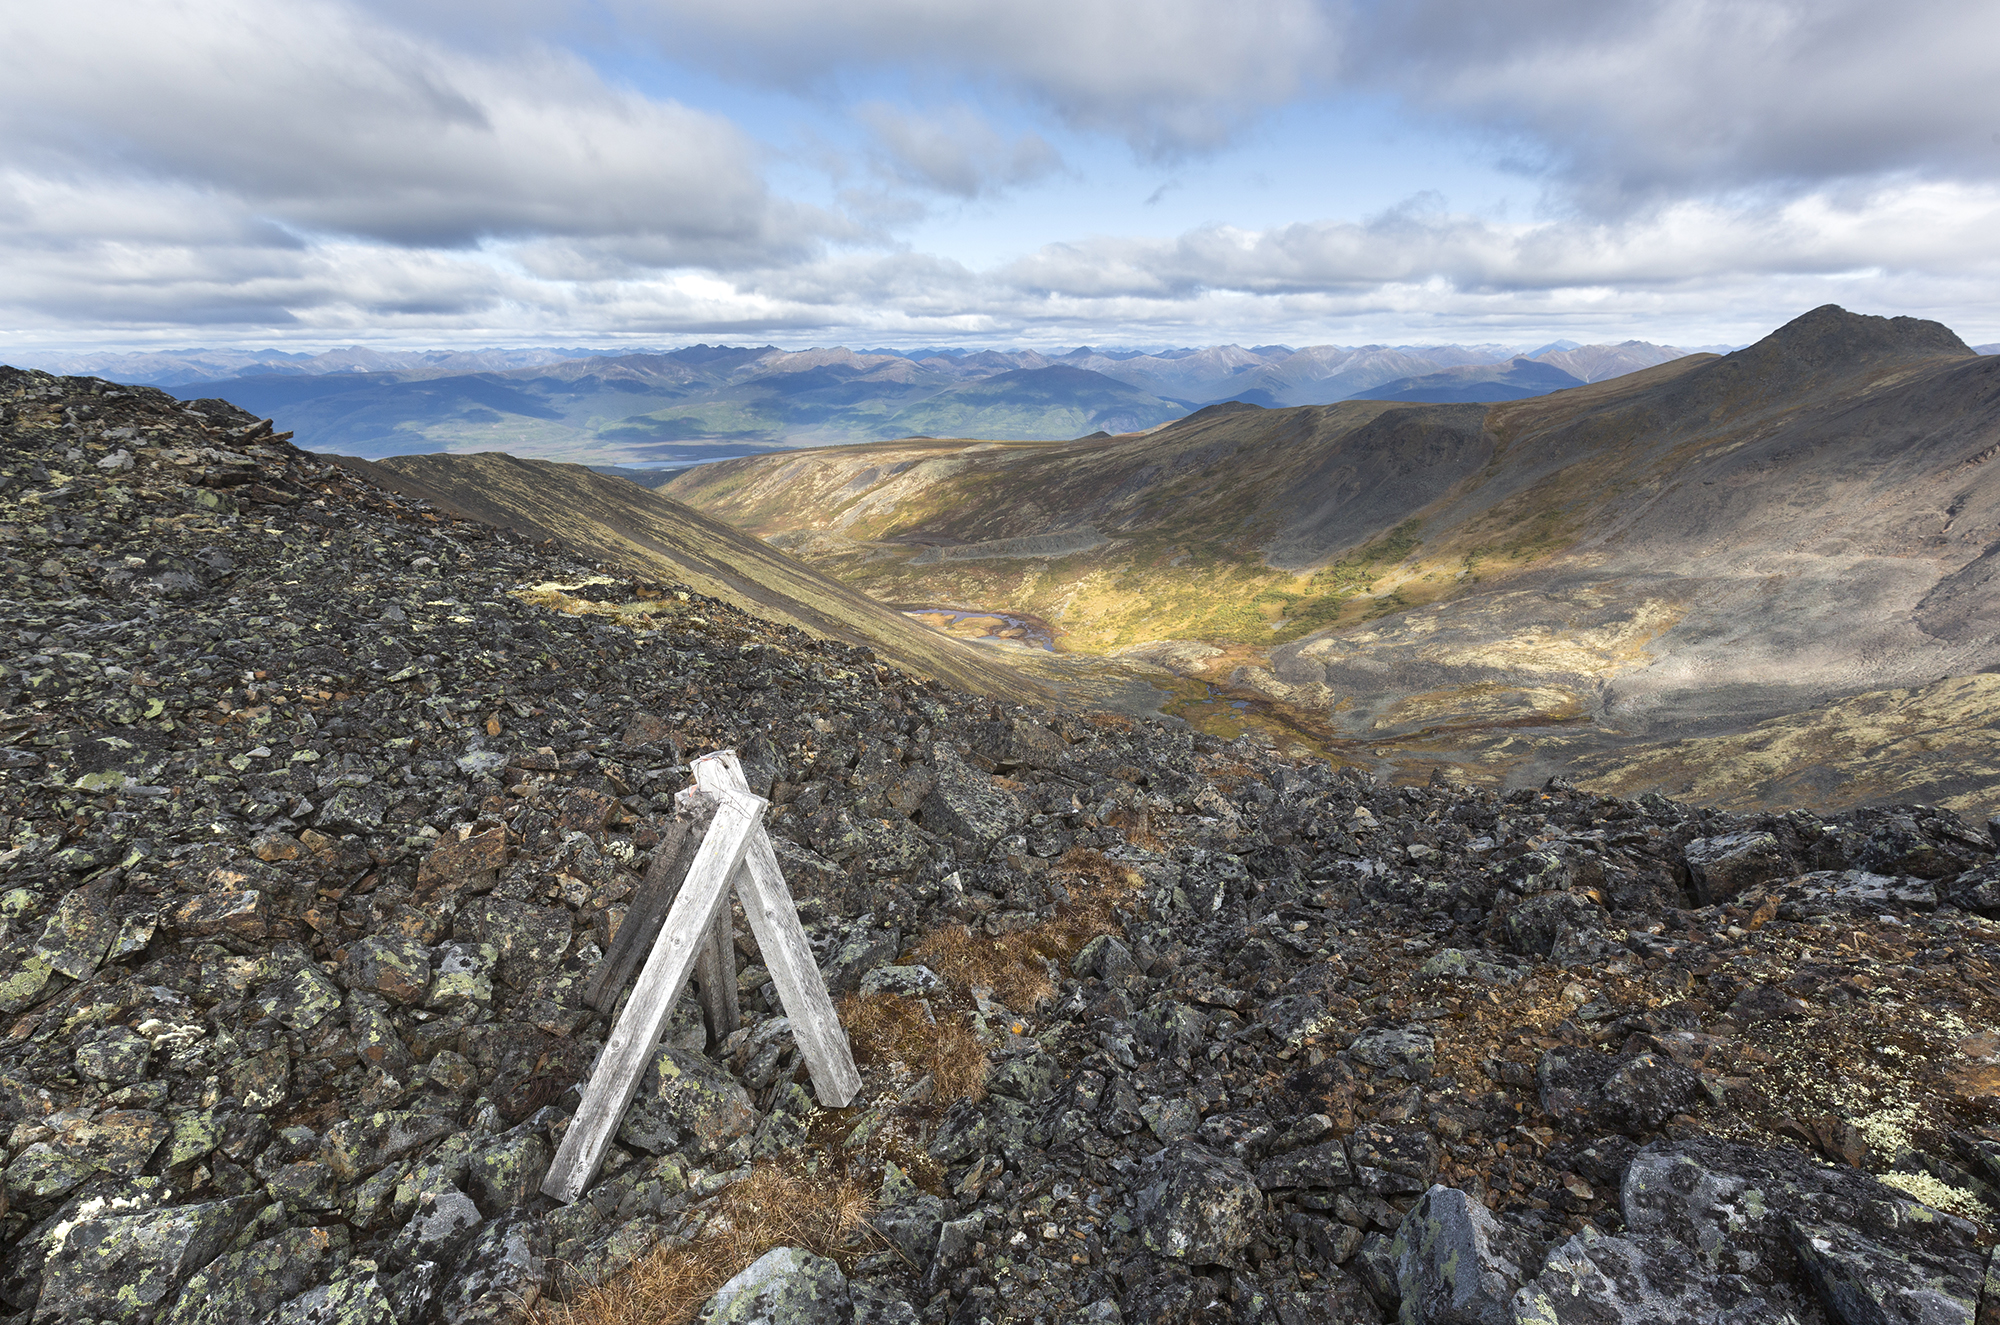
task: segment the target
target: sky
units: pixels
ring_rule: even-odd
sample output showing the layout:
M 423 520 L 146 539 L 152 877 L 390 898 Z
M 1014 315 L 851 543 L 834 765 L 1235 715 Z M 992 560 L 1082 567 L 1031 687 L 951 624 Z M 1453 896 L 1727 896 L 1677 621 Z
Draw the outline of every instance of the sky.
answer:
M 926 0 L 282 0 L 0 0 L 0 354 L 37 348 L 775 344 L 999 347 L 1607 342 L 1741 344 L 1820 304 L 1942 320 L 1973 343 L 2000 341 L 2000 6 L 1989 0 L 1672 0 L 1396 0 L 1022 0 L 978 5 Z

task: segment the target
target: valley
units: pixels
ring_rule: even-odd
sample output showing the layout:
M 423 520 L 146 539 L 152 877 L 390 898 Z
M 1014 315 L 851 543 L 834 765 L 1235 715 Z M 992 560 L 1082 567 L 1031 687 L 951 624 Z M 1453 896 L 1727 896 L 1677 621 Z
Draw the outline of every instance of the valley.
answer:
M 1692 355 L 1556 394 L 1494 404 L 1370 402 L 1272 409 L 1240 401 L 1214 405 L 1152 432 L 1060 442 L 910 439 L 743 458 L 681 474 L 662 493 L 762 537 L 878 600 L 1031 616 L 1050 624 L 1059 653 L 1119 659 L 1172 693 L 1164 708 L 1217 733 L 1257 730 L 1278 749 L 1307 749 L 1413 780 L 1439 765 L 1476 782 L 1515 783 L 1570 772 L 1599 787 L 1692 794 L 1728 783 L 1735 804 L 1763 807 L 1928 795 L 1968 810 L 2000 798 L 1983 753 L 1990 708 L 1978 675 L 1998 663 L 1990 569 L 2000 543 L 2000 491 L 1986 462 L 2000 445 L 2000 366 L 1936 323 L 1859 316 L 1827 306 L 1728 356 Z M 1894 713 L 1898 737 L 1867 745 L 1867 774 L 1831 732 L 1861 712 Z M 1935 750 L 1967 752 L 1959 771 L 1941 775 Z

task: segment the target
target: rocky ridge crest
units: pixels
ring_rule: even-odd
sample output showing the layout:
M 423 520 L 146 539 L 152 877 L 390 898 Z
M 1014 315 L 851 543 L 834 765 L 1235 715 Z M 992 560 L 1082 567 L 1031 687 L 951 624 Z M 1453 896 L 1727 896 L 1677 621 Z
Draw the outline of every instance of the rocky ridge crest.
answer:
M 1918 1321 L 1982 1319 L 1999 1203 L 1999 870 L 1989 829 L 1925 806 L 1739 817 L 1650 798 L 1387 784 L 1161 725 L 1007 706 L 893 672 L 870 657 L 374 489 L 223 403 L 0 369 L 0 613 L 16 646 L 0 662 L 0 1112 L 5 1118 L 0 1304 L 24 1322 L 475 1321 L 544 1314 L 643 1257 L 710 1237 L 725 1198 L 763 1162 L 807 1160 L 870 1180 L 875 1234 L 838 1262 L 778 1247 L 718 1296 L 712 1318 L 889 1321 Z M 689 756 L 728 745 L 744 755 L 829 982 L 969 1034 L 988 1062 L 983 1086 L 947 1104 L 939 1079 L 866 1052 L 861 1107 L 816 1111 L 752 944 L 738 939 L 745 1031 L 711 1048 L 691 1007 L 677 1022 L 596 1186 L 560 1209 L 537 1190 L 608 1024 L 578 997 L 663 832 Z M 1102 933 L 1062 948 L 1048 927 L 1092 903 Z

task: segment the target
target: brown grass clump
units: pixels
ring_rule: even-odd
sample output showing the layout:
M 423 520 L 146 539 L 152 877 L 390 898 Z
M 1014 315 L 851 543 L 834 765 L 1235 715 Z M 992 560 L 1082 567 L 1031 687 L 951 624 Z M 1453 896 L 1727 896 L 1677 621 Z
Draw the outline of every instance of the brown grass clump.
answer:
M 1038 926 L 996 937 L 974 934 L 966 925 L 948 925 L 926 936 L 913 951 L 917 959 L 959 990 L 986 989 L 1011 1009 L 1029 1010 L 1055 993 L 1055 986 L 1044 967 Z
M 946 926 L 923 939 L 913 955 L 959 989 L 989 988 L 1003 1004 L 1017 1011 L 1029 1011 L 1056 993 L 1047 963 L 1066 964 L 1091 939 L 1115 928 L 1117 908 L 1141 885 L 1137 874 L 1091 849 L 1073 848 L 1056 863 L 1056 874 L 1069 896 L 1048 919 L 1018 931 L 993 937 L 974 934 L 966 925 Z
M 692 1242 L 654 1252 L 601 1286 L 585 1290 L 568 1304 L 545 1302 L 526 1315 L 527 1325 L 685 1325 L 728 1280 L 777 1246 L 796 1246 L 847 1264 L 864 1245 L 865 1219 L 873 1205 L 868 1189 L 852 1178 L 825 1173 L 816 1175 L 774 1164 L 757 1166 L 750 1177 L 725 1190 L 701 1234 Z
M 934 1022 L 916 1000 L 891 993 L 866 996 L 852 995 L 843 1000 L 838 1013 L 858 1060 L 865 1065 L 902 1064 L 916 1078 L 926 1074 L 932 1077 L 932 1102 L 942 1107 L 960 1099 L 983 1100 L 989 1060 L 972 1031 L 950 1014 Z

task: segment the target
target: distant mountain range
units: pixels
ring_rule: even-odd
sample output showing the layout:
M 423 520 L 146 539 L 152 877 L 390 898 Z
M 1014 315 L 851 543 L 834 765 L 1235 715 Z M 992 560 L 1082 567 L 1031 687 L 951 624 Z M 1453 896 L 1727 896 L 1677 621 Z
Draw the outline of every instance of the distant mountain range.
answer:
M 1507 346 L 1217 346 L 1149 352 L 1082 347 L 1050 355 L 1037 351 L 784 349 L 698 345 L 669 351 L 604 353 L 578 349 L 380 351 L 357 347 L 316 354 L 211 350 L 39 357 L 31 366 L 161 386 L 183 399 L 217 397 L 278 421 L 304 447 L 365 457 L 491 450 L 558 460 L 669 469 L 781 448 L 920 436 L 1040 441 L 1145 431 L 1215 403 L 1235 401 L 1271 408 L 1384 398 L 1429 402 L 1486 402 L 1518 399 L 1612 377 L 1681 357 L 1686 350 L 1640 342 L 1584 346 L 1561 340 L 1522 356 Z

